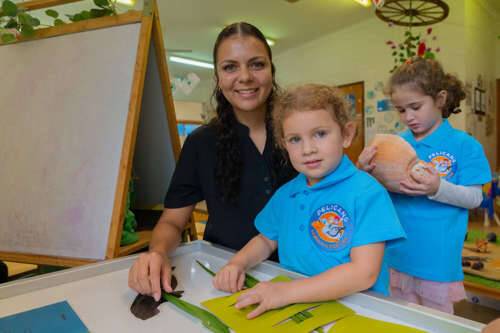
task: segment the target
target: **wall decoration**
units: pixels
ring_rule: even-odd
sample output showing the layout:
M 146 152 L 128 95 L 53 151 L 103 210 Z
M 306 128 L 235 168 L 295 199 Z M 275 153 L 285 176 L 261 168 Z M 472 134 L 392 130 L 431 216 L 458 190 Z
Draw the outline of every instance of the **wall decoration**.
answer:
M 189 73 L 184 77 L 176 77 L 172 80 L 171 85 L 172 91 L 174 94 L 178 91 L 182 92 L 185 95 L 190 95 L 194 89 L 199 83 L 200 82 L 200 78 L 194 73 Z
M 367 99 L 374 99 L 375 97 L 375 92 L 373 90 L 369 90 L 368 92 L 367 90 Z
M 420 26 L 426 26 L 438 23 L 447 18 L 449 14 L 449 7 L 443 0 L 386 0 L 384 6 L 377 8 L 375 12 L 378 18 L 386 22 L 396 25 L 409 27 Z
M 485 90 L 478 87 L 477 86 L 474 90 L 474 113 L 478 115 L 485 115 L 486 111 L 486 101 Z
M 349 112 L 351 116 L 355 117 L 356 113 L 356 97 L 355 95 L 351 93 L 352 94 L 346 94 L 345 97 L 346 100 L 349 104 Z
M 373 117 L 367 117 L 366 120 L 366 127 L 369 128 L 373 127 L 373 126 L 375 123 L 375 118 Z
M 386 112 L 384 115 L 384 121 L 387 123 L 391 123 L 395 120 L 395 116 L 394 113 L 396 112 Z
M 377 100 L 377 112 L 381 112 L 390 111 L 391 109 L 391 105 L 389 100 L 387 99 Z
M 412 57 L 416 56 L 427 59 L 435 59 L 437 54 L 441 51 L 440 47 L 433 48 L 429 46 L 429 41 L 436 41 L 437 37 L 432 35 L 433 29 L 428 27 L 424 36 L 420 33 L 416 34 L 409 28 L 404 34 L 404 40 L 401 42 L 397 42 L 390 40 L 386 41 L 386 45 L 388 45 L 392 51 L 391 56 L 393 57 L 394 67 L 389 71 L 392 73 L 400 66 L 406 62 L 411 61 Z
M 371 106 L 366 106 L 365 109 L 365 113 L 366 115 L 370 115 L 374 113 L 374 109 L 373 106 L 369 105 Z
M 412 27 L 427 26 L 440 22 L 447 18 L 449 14 L 449 7 L 443 0 L 387 0 L 382 8 L 377 8 L 375 12 L 378 18 L 389 23 L 390 28 L 395 25 L 408 27 L 404 34 L 404 38 L 402 42 L 397 42 L 389 40 L 385 43 L 391 48 L 394 61 L 394 66 L 390 71 L 391 73 L 411 58 L 415 56 L 434 59 L 437 52 L 441 51 L 439 47 L 432 49 L 429 45 L 429 39 L 436 40 L 435 36 L 431 36 L 432 32 L 432 28 L 427 28 L 425 38 L 419 33 L 412 32 Z

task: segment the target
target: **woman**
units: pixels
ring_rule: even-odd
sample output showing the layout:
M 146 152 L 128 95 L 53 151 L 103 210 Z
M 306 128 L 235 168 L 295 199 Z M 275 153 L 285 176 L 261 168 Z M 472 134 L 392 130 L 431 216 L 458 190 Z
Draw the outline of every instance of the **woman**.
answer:
M 272 100 L 277 88 L 271 51 L 262 33 L 253 25 L 244 22 L 231 24 L 221 31 L 215 43 L 213 52 L 216 84 L 213 96 L 217 104 L 216 108 L 217 116 L 209 125 L 199 128 L 186 139 L 165 200 L 165 209 L 153 232 L 149 253 L 142 253 L 129 271 L 129 286 L 140 293 L 152 295 L 157 301 L 161 295 L 161 286 L 170 293 L 171 268 L 167 255 L 178 246 L 183 231 L 197 202 L 206 200 L 209 217 L 204 236 L 205 240 L 238 250 L 257 234 L 254 224 L 254 218 L 279 186 L 293 177 L 294 173 L 273 142 L 271 123 Z

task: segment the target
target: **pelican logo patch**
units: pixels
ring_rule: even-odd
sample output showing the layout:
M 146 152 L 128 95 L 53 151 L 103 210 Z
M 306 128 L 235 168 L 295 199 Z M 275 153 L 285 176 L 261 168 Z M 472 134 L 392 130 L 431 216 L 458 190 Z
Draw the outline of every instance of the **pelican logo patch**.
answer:
M 344 249 L 351 243 L 353 230 L 353 225 L 351 219 L 348 214 L 340 205 L 334 204 L 326 204 L 315 210 L 309 222 L 309 230 L 310 236 L 315 244 L 323 250 L 330 251 L 336 251 Z
M 457 167 L 457 163 L 455 158 L 452 154 L 442 151 L 441 151 L 430 154 L 428 157 L 430 161 L 434 167 L 437 171 L 440 177 L 446 179 L 450 179 L 456 172 Z

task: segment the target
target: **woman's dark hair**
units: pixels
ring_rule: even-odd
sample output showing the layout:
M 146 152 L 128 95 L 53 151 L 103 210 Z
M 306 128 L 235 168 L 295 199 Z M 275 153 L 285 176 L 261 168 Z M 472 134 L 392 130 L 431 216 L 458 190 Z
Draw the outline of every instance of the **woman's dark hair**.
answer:
M 390 96 L 395 87 L 407 84 L 413 85 L 422 91 L 426 95 L 436 98 L 439 92 L 443 90 L 447 92 L 447 97 L 444 105 L 442 109 L 442 117 L 447 118 L 452 114 L 461 112 L 460 108 L 460 103 L 466 96 L 463 84 L 456 76 L 444 72 L 442 65 L 438 61 L 431 59 L 426 59 L 419 57 L 413 57 L 397 69 L 390 78 L 387 91 Z
M 210 125 L 215 127 L 217 135 L 215 177 L 217 188 L 224 201 L 235 204 L 239 197 L 241 177 L 243 165 L 239 140 L 236 130 L 236 126 L 237 120 L 232 106 L 223 94 L 217 84 L 212 94 L 212 98 L 216 103 L 215 111 L 217 116 L 211 121 Z M 272 52 L 263 34 L 257 27 L 245 22 L 238 22 L 227 26 L 220 32 L 214 45 L 213 54 L 215 76 L 218 82 L 217 67 L 217 52 L 222 42 L 226 39 L 235 35 L 253 37 L 261 41 L 265 47 L 269 58 L 271 62 L 272 78 L 273 87 L 266 101 L 266 118 L 265 116 L 267 135 L 272 138 L 272 123 L 271 119 L 272 103 L 273 99 L 279 88 L 275 80 L 275 68 L 272 62 Z M 283 159 L 281 153 L 278 152 L 273 155 L 273 169 L 277 171 Z

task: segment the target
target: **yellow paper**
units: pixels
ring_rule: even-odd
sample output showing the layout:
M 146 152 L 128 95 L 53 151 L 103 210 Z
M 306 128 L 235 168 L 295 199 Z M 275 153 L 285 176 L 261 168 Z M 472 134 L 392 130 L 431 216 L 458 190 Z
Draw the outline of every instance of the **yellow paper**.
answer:
M 387 322 L 366 317 L 358 315 L 353 315 L 340 320 L 331 327 L 328 333 L 353 333 L 358 332 L 381 333 L 425 333 L 425 331 L 410 327 L 402 325 Z
M 245 317 L 257 306 L 255 305 L 239 310 L 234 307 L 236 300 L 243 291 L 229 296 L 221 297 L 204 301 L 200 303 L 236 332 L 246 333 L 247 332 L 257 332 L 261 333 L 268 332 L 284 333 L 309 332 L 316 328 L 344 317 L 354 314 L 353 310 L 335 301 L 329 302 L 303 303 L 290 305 L 283 308 L 271 310 L 264 313 L 256 318 L 250 320 Z M 299 323 L 290 320 L 289 318 L 298 313 L 313 308 L 310 312 L 313 316 Z M 289 277 L 279 276 L 271 280 L 273 282 L 278 282 L 291 281 Z

